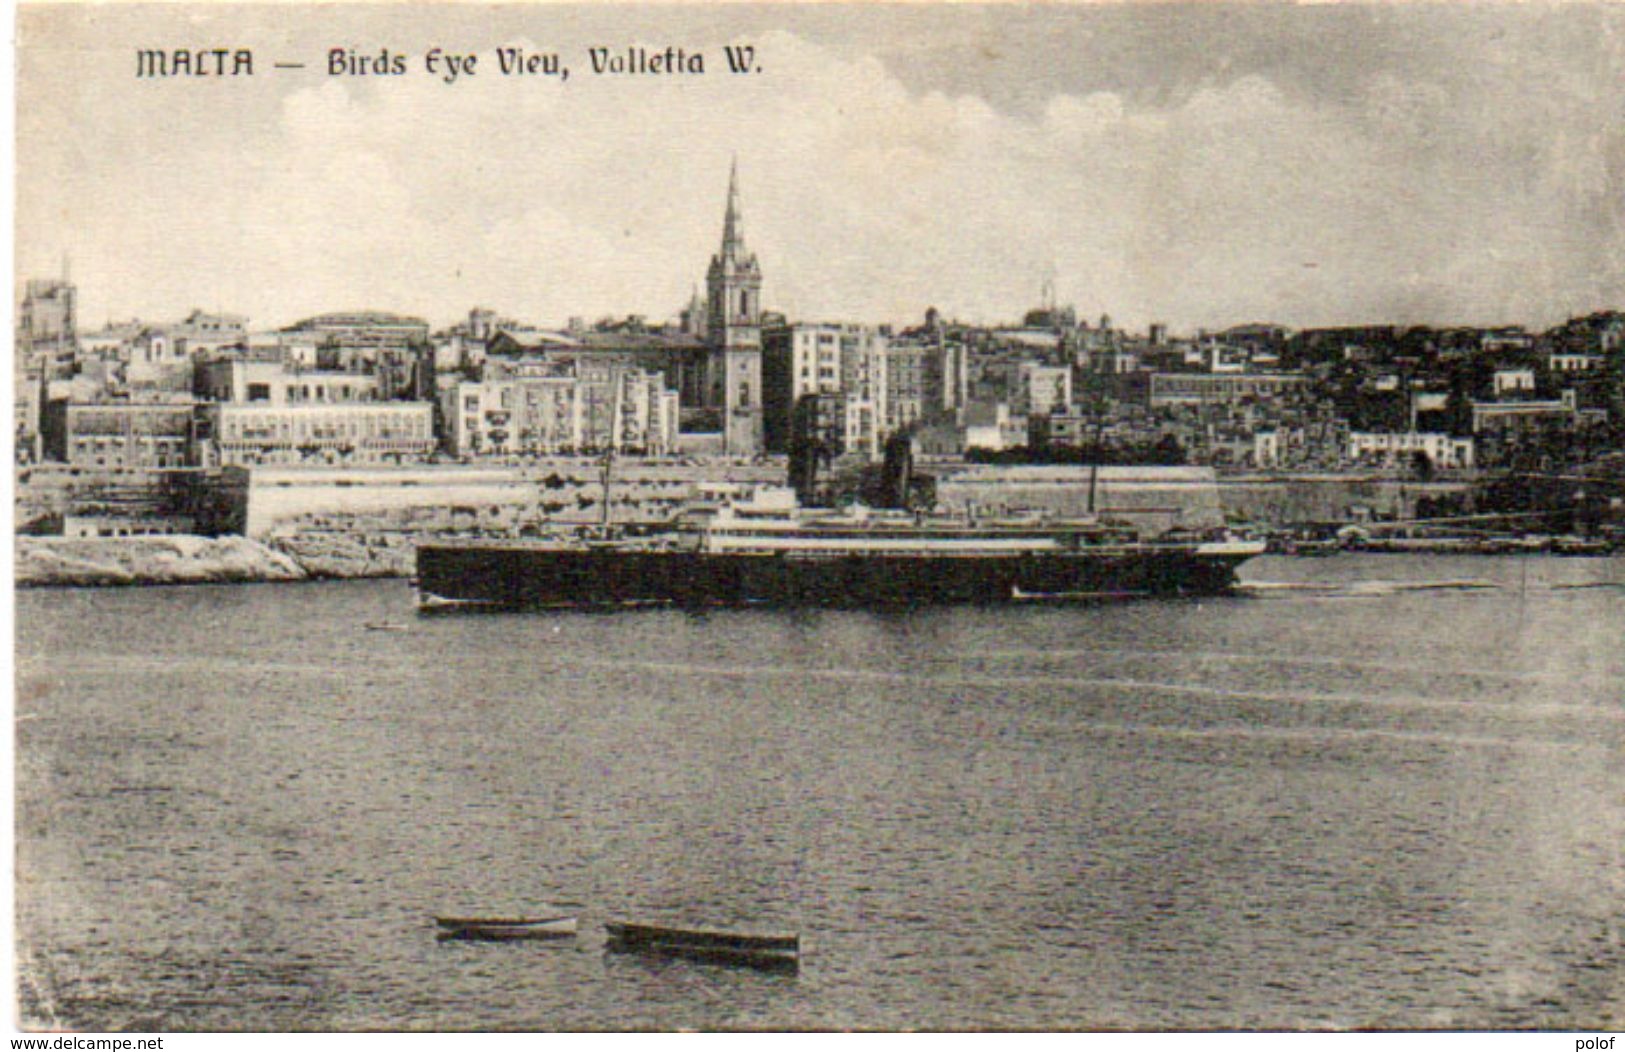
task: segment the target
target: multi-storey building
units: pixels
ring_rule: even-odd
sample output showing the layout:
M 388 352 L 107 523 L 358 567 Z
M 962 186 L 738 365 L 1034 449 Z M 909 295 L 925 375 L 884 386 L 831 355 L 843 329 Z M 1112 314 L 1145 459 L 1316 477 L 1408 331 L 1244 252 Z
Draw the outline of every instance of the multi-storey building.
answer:
M 1544 432 L 1573 426 L 1578 414 L 1578 406 L 1575 390 L 1565 389 L 1557 400 L 1535 399 L 1483 402 L 1475 401 L 1471 403 L 1472 430 L 1475 435 L 1492 433 L 1503 436 Z
M 1566 352 L 1552 351 L 1548 357 L 1548 368 L 1551 372 L 1561 374 L 1589 372 L 1601 368 L 1606 360 L 1603 355 L 1585 352 Z
M 795 324 L 772 329 L 765 335 L 762 371 L 767 409 L 767 448 L 775 452 L 789 451 L 792 416 L 798 403 L 807 396 L 818 396 L 822 405 L 818 418 L 827 430 L 817 437 L 832 451 L 877 456 L 882 451 L 888 419 L 888 338 L 872 328 L 852 324 Z
M 41 455 L 42 397 L 43 386 L 51 379 L 69 374 L 77 344 L 77 300 L 75 287 L 65 279 L 32 279 L 27 282 L 17 317 L 13 380 L 16 456 L 24 461 Z
M 1534 392 L 1536 388 L 1536 379 L 1534 371 L 1528 368 L 1497 369 L 1493 375 L 1493 390 L 1495 398 L 1502 399 L 1509 395 L 1517 396 Z
M 964 407 L 969 399 L 969 351 L 962 339 L 946 337 L 939 333 L 936 337 L 937 351 L 927 359 L 926 394 L 931 416 L 938 412 L 953 413 Z
M 35 354 L 66 354 L 73 350 L 77 336 L 77 298 L 75 285 L 65 279 L 30 279 L 25 286 L 24 296 L 18 315 L 18 350 L 20 358 Z
M 1012 400 L 1012 409 L 1017 415 L 1028 416 L 1065 410 L 1072 403 L 1072 369 L 1068 366 L 1054 366 L 1030 361 L 1021 363 L 1017 371 Z
M 114 402 L 78 402 L 63 400 L 48 402 L 43 410 L 42 433 L 46 458 L 81 467 L 132 468 L 163 468 L 182 467 L 194 463 L 193 440 L 194 404 L 188 399 L 169 401 Z
M 891 341 L 885 348 L 885 388 L 883 402 L 886 413 L 881 425 L 886 436 L 908 429 L 921 420 L 941 413 L 940 398 L 934 398 L 932 359 L 941 356 L 941 349 L 933 343 Z
M 1151 377 L 1150 402 L 1153 408 L 1177 405 L 1201 405 L 1231 403 L 1251 399 L 1269 399 L 1283 396 L 1308 386 L 1309 377 L 1296 374 L 1248 373 L 1156 373 Z
M 524 370 L 499 379 L 467 380 L 447 385 L 440 395 L 446 448 L 452 455 L 474 457 L 598 452 L 611 447 L 621 452 L 649 455 L 668 455 L 678 449 L 678 394 L 664 387 L 659 372 L 615 368 L 602 372 L 565 365 Z
M 436 445 L 432 404 L 424 402 L 366 402 L 343 404 L 279 404 L 249 402 L 205 404 L 199 407 L 197 434 L 200 457 L 213 465 L 281 464 L 311 461 L 323 463 L 374 463 L 392 460 L 400 462 L 421 460 L 433 452 Z
M 379 401 L 380 395 L 378 377 L 350 373 L 292 368 L 277 359 L 231 356 L 201 360 L 195 365 L 193 391 L 199 398 L 208 401 L 238 403 L 264 403 L 272 405 L 335 404 Z
M 1348 436 L 1348 456 L 1352 461 L 1369 463 L 1374 461 L 1388 467 L 1401 466 L 1419 454 L 1426 456 L 1434 468 L 1444 469 L 1468 469 L 1474 466 L 1474 444 L 1471 438 L 1458 438 L 1447 434 L 1420 432 L 1386 433 L 1352 432 Z

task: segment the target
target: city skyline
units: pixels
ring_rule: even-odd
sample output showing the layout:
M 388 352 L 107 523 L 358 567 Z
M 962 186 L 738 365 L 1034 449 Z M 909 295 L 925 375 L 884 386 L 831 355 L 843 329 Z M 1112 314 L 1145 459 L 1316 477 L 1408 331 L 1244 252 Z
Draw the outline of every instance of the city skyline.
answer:
M 817 10 L 482 9 L 418 13 L 344 9 L 316 22 L 309 9 L 23 10 L 19 59 L 18 279 L 54 275 L 70 253 L 84 321 L 180 316 L 193 307 L 245 314 L 266 328 L 332 310 L 379 308 L 451 322 L 477 303 L 532 322 L 622 314 L 671 318 L 701 282 L 724 205 L 719 189 L 733 153 L 767 280 L 763 305 L 796 318 L 914 323 L 929 306 L 976 323 L 1016 318 L 1053 278 L 1058 300 L 1140 330 L 1156 320 L 1184 332 L 1266 320 L 1298 328 L 1344 324 L 1522 324 L 1537 329 L 1625 301 L 1625 120 L 1597 88 L 1625 69 L 1608 33 L 1623 16 L 1607 9 L 1097 10 L 866 11 L 849 28 Z M 491 77 L 449 85 L 419 74 L 388 80 L 271 72 L 273 57 L 319 62 L 326 43 L 419 56 L 431 43 L 486 53 L 507 42 L 581 57 L 590 42 L 673 40 L 701 52 L 744 38 L 756 44 L 768 71 L 737 80 L 721 69 L 691 80 L 594 80 L 583 70 L 567 87 Z M 154 36 L 230 38 L 256 50 L 263 68 L 250 84 L 134 82 L 127 20 Z M 994 24 L 1012 44 L 976 50 Z M 1075 62 L 1022 62 L 1062 50 Z

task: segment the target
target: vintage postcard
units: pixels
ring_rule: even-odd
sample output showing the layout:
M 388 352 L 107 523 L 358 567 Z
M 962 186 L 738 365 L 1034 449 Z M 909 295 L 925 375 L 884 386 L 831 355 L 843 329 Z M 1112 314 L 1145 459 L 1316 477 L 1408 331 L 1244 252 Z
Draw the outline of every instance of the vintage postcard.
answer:
M 1596 4 L 22 4 L 17 13 L 14 249 L 15 1027 L 139 1037 L 219 1031 L 1580 1031 L 1602 1050 L 1625 1016 L 1625 6 Z

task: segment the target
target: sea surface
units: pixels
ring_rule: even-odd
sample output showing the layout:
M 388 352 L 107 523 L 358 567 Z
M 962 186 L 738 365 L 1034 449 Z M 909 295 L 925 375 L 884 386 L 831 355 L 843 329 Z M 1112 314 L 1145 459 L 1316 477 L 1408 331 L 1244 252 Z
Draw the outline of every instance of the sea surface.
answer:
M 404 581 L 20 592 L 17 597 L 16 814 L 19 1000 L 33 1024 L 89 1030 L 340 1029 L 1614 1028 L 1625 1022 L 1625 559 L 1342 557 L 1254 560 L 1242 595 L 1216 600 L 873 612 L 756 610 L 419 616 Z M 617 918 L 801 933 L 797 976 L 605 953 L 602 922 Z M 575 941 L 463 945 L 435 940 L 435 914 L 545 912 L 554 907 L 582 917 Z

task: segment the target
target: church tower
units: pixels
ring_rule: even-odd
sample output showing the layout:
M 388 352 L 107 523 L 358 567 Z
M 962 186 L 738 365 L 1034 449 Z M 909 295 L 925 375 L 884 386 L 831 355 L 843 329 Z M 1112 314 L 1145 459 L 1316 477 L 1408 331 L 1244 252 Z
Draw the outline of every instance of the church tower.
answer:
M 709 353 L 707 403 L 723 410 L 724 451 L 736 455 L 754 455 L 762 450 L 761 317 L 760 293 L 762 280 L 758 259 L 746 249 L 742 234 L 736 160 L 731 169 L 721 249 L 711 260 L 707 276 L 708 297 L 706 315 Z

